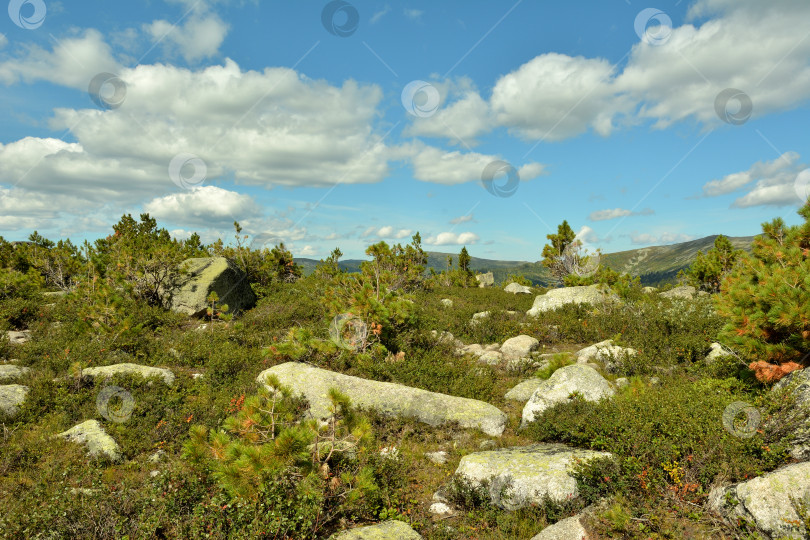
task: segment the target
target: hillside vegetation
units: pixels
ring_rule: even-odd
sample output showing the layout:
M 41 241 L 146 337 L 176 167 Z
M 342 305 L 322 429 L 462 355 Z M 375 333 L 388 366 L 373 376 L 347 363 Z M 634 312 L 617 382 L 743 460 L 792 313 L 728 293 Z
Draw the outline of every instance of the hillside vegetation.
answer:
M 235 240 L 203 245 L 197 235 L 177 242 L 148 215 L 122 217 L 108 237 L 79 247 L 66 240 L 55 243 L 33 232 L 27 243 L 0 243 L 0 433 L 0 538 L 327 538 L 340 531 L 392 520 L 405 523 L 427 539 L 529 539 L 556 522 L 574 516 L 599 538 L 765 538 L 773 536 L 758 517 L 729 514 L 737 502 L 729 488 L 788 466 L 806 466 L 808 410 L 802 388 L 773 384 L 806 366 L 810 346 L 810 204 L 801 209 L 806 225 L 766 224 L 748 254 L 725 266 L 713 240 L 646 254 L 658 264 L 682 264 L 690 251 L 704 250 L 700 263 L 682 277 L 694 286 L 661 293 L 644 289 L 639 281 L 610 270 L 575 276 L 582 286 L 563 289 L 478 287 L 475 258 L 425 272 L 437 255 L 424 252 L 418 232 L 407 245 L 373 244 L 355 273 L 344 272 L 339 249 L 305 273 L 283 245 L 253 251 L 237 223 Z M 539 451 L 571 457 L 564 490 L 512 505 L 521 484 L 520 473 L 475 481 L 455 471 L 477 459 Z M 810 482 L 800 481 L 778 509 L 778 523 L 798 535 L 810 533 Z M 204 269 L 219 263 L 217 276 L 189 275 L 188 258 Z M 199 303 L 188 299 L 202 287 L 213 288 Z M 721 281 L 719 293 L 702 292 Z M 522 273 L 514 264 L 502 272 Z

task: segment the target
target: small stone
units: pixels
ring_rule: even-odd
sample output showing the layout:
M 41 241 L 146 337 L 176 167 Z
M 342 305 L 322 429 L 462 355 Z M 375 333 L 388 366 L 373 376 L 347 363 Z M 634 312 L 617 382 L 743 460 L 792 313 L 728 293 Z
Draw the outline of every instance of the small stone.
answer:
M 156 470 L 152 470 L 150 473 L 150 477 L 152 478 L 156 478 L 160 473 L 160 471 Z
M 500 352 L 496 351 L 485 351 L 477 357 L 480 363 L 484 363 L 488 365 L 497 365 L 501 363 L 503 356 Z
M 445 451 L 437 451 L 433 452 L 426 452 L 425 455 L 429 461 L 435 464 L 440 465 L 446 464 L 448 460 L 448 453 Z
M 23 331 L 7 331 L 6 335 L 11 344 L 16 345 L 23 344 L 31 340 L 31 333 L 28 329 Z
M 453 306 L 453 301 L 450 299 L 445 298 L 440 301 L 441 305 L 448 308 Z
M 147 462 L 152 463 L 159 463 L 165 459 L 166 455 L 165 450 L 164 452 L 161 448 L 154 453 L 147 459 Z
M 480 450 L 492 450 L 496 448 L 497 446 L 496 442 L 493 440 L 488 439 L 481 442 L 479 446 Z
M 660 384 L 660 378 L 656 376 L 654 376 L 650 378 L 650 385 L 656 386 Z
M 454 512 L 452 508 L 448 505 L 442 502 L 436 502 L 430 505 L 429 511 L 433 514 L 439 516 L 445 516 L 452 515 Z
M 628 386 L 629 384 L 629 380 L 624 377 L 620 377 L 622 378 L 617 378 L 615 381 L 615 385 L 619 388 L 623 388 Z

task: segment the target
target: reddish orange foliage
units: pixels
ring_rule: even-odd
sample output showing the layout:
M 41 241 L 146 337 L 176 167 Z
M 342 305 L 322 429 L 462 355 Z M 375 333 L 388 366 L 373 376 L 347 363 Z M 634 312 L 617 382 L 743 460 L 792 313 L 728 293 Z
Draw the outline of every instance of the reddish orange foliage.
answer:
M 763 382 L 776 382 L 795 370 L 803 369 L 803 366 L 795 362 L 789 362 L 781 364 L 773 364 L 763 361 L 751 362 L 748 367 L 755 372 L 756 378 Z

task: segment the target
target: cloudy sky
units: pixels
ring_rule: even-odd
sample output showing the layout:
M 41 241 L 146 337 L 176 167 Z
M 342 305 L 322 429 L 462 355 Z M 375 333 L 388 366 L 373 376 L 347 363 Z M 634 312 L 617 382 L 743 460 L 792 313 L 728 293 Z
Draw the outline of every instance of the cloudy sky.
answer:
M 122 214 L 148 212 L 180 239 L 197 230 L 205 241 L 233 238 L 233 221 L 238 219 L 257 247 L 284 241 L 296 256 L 323 258 L 338 245 L 347 257 L 362 257 L 366 246 L 377 241 L 406 242 L 418 230 L 429 250 L 456 252 L 465 244 L 474 257 L 537 261 L 546 237 L 565 218 L 588 245 L 609 252 L 688 240 L 712 234 L 751 235 L 776 215 L 798 224 L 795 212 L 810 191 L 810 3 L 806 0 L 671 0 L 652 6 L 631 0 L 549 2 L 448 0 L 440 2 L 157 0 L 59 2 L 50 0 L 12 0 L 0 23 L 0 234 L 9 240 L 24 239 L 35 229 L 49 238 L 94 239 L 108 234 Z

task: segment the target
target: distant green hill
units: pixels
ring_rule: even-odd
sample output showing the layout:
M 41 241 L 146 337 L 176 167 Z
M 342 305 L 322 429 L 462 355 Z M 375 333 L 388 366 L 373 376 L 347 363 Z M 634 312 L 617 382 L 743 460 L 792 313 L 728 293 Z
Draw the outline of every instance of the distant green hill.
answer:
M 680 270 L 688 267 L 696 256 L 698 251 L 706 252 L 713 247 L 717 234 L 696 240 L 663 246 L 654 246 L 602 255 L 601 262 L 614 270 L 640 277 L 643 285 L 658 285 L 673 281 Z M 501 283 L 510 274 L 521 274 L 537 285 L 549 285 L 550 277 L 547 271 L 539 262 L 515 261 L 505 261 L 479 258 L 472 256 L 470 267 L 475 273 L 492 271 L 497 283 Z M 447 256 L 451 255 L 456 266 L 458 253 L 428 252 L 428 268 L 433 268 L 438 272 L 447 268 Z M 750 252 L 753 236 L 746 237 L 728 237 L 735 247 Z M 319 260 L 304 258 L 295 258 L 296 262 L 303 267 L 305 275 L 309 275 L 318 264 Z M 344 271 L 351 272 L 359 271 L 361 260 L 341 260 L 339 264 Z

